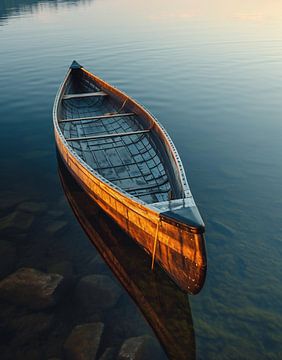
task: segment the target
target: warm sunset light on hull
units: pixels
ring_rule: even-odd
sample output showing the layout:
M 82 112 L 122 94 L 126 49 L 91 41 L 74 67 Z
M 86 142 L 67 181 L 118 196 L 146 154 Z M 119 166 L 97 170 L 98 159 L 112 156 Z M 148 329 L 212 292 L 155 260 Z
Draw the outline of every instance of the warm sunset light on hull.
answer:
M 56 144 L 64 162 L 72 174 L 82 187 L 97 203 L 101 208 L 117 222 L 122 229 L 143 247 L 146 251 L 152 255 L 152 270 L 156 260 L 182 289 L 193 294 L 198 293 L 202 287 L 205 279 L 206 267 L 206 257 L 204 235 L 204 225 L 191 194 L 180 159 L 172 142 L 165 131 L 153 116 L 135 101 L 128 96 L 82 68 L 78 63 L 74 62 L 57 96 L 54 107 L 54 124 Z M 95 104 L 99 101 L 102 105 L 108 101 L 116 102 L 116 111 L 105 114 L 118 114 L 122 110 L 125 114 L 132 113 L 141 128 L 150 130 L 152 138 L 148 137 L 149 143 L 157 140 L 158 152 L 163 158 L 158 160 L 166 169 L 164 174 L 150 175 L 161 179 L 154 183 L 136 187 L 136 183 L 131 181 L 136 175 L 127 174 L 127 188 L 133 189 L 131 194 L 101 176 L 100 170 L 94 171 L 90 168 L 96 166 L 88 155 L 88 163 L 83 160 L 84 154 L 76 151 L 83 141 L 99 141 L 109 137 L 120 138 L 128 134 L 139 135 L 142 131 L 120 133 L 113 129 L 108 133 L 89 137 L 73 136 L 73 131 L 68 129 L 78 129 L 86 121 L 90 125 L 102 120 L 108 127 L 119 122 L 109 122 L 108 116 L 87 116 L 78 120 L 74 110 L 68 114 L 69 109 L 75 109 L 77 102 L 70 106 L 69 101 L 79 101 L 76 97 L 70 96 L 69 91 L 73 92 L 77 88 L 71 83 L 82 76 L 87 86 L 91 85 L 91 92 L 89 87 L 84 90 L 80 89 L 77 93 L 93 93 Z M 119 123 L 132 124 L 128 116 L 123 118 L 121 112 Z M 106 97 L 96 96 L 101 91 L 107 94 L 110 100 Z M 122 167 L 123 171 L 129 166 L 129 158 Z M 162 184 L 170 184 L 168 188 L 164 188 Z M 136 151 L 135 145 L 130 151 Z M 122 165 L 110 165 L 114 168 Z M 148 147 L 148 154 L 153 151 Z M 117 155 L 123 157 L 124 152 Z M 94 88 L 101 89 L 95 92 Z M 121 182 L 118 177 L 115 181 Z M 64 108 L 66 101 L 68 107 Z M 110 146 L 115 146 L 113 141 Z M 147 192 L 152 188 L 153 192 Z M 85 94 L 80 97 L 85 98 Z
M 151 326 L 171 360 L 194 360 L 196 356 L 196 347 L 192 316 L 188 296 L 182 291 L 177 286 L 156 263 L 154 271 L 150 270 L 150 257 L 121 230 L 101 209 L 86 192 L 84 192 L 67 169 L 58 153 L 59 174 L 67 198 L 79 222 L 91 241 L 98 250 L 110 268 L 138 306 Z

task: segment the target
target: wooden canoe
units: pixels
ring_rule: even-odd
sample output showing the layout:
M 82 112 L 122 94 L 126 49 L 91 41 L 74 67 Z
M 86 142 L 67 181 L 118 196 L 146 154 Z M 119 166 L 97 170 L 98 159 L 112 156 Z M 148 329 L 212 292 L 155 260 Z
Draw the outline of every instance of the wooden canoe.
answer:
M 181 160 L 173 143 L 166 131 L 151 113 L 129 96 L 92 74 L 74 61 L 68 71 L 55 99 L 53 117 L 56 145 L 69 170 L 80 184 L 105 212 L 109 215 L 136 241 L 152 256 L 152 269 L 156 260 L 183 290 L 195 294 L 203 287 L 206 271 L 206 258 L 204 234 L 205 227 L 190 190 Z
M 150 268 L 150 257 L 117 226 L 112 219 L 101 210 L 88 194 L 80 188 L 63 163 L 60 156 L 58 156 L 59 172 L 60 178 L 67 198 L 79 222 L 91 241 L 95 246 L 112 271 L 142 312 L 154 331 L 170 360 L 194 360 L 196 356 L 196 347 L 192 316 L 188 297 L 166 274 L 157 263 L 153 272 Z

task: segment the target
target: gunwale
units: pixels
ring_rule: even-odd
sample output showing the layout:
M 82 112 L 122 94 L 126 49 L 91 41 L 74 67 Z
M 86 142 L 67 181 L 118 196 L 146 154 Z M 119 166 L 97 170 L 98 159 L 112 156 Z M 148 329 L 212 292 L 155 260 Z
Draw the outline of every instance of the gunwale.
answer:
M 164 210 L 165 204 L 169 204 L 169 209 L 183 208 L 188 210 L 193 208 L 198 211 L 189 187 L 181 160 L 172 141 L 164 128 L 150 112 L 124 93 L 82 68 L 88 74 L 96 81 L 100 81 L 104 84 L 100 90 L 105 91 L 105 86 L 109 92 L 114 92 L 123 99 L 130 99 L 137 110 L 148 117 L 154 124 L 155 129 L 163 134 L 163 139 L 171 151 L 170 155 L 176 159 L 175 163 L 183 189 L 183 198 L 153 203 L 147 203 L 139 198 L 127 192 L 104 177 L 84 161 L 68 143 L 59 125 L 59 105 L 65 92 L 66 84 L 71 73 L 70 68 L 56 95 L 53 110 L 53 121 L 57 148 L 63 160 L 71 173 L 77 181 L 99 205 L 109 215 L 137 242 L 152 256 L 152 268 L 155 259 L 174 280 L 182 290 L 194 294 L 198 293 L 204 284 L 206 272 L 206 260 L 204 232 L 204 225 L 199 214 L 201 222 L 195 226 L 185 219 L 168 215 L 171 211 Z
M 124 98 L 123 100 L 127 99 L 133 103 L 136 107 L 152 121 L 155 130 L 158 130 L 162 136 L 162 140 L 164 140 L 170 151 L 170 154 L 173 155 L 174 161 L 179 177 L 183 192 L 183 198 L 190 198 L 193 202 L 193 197 L 191 193 L 181 159 L 173 142 L 166 130 L 150 111 L 131 97 L 119 89 L 108 83 L 103 80 L 82 67 L 81 70 L 84 72 L 94 80 L 113 91 Z M 64 80 L 58 90 L 55 100 L 53 110 L 53 123 L 54 127 L 65 147 L 72 155 L 76 157 L 83 167 L 97 178 L 122 195 L 132 199 L 135 202 L 150 208 L 158 213 L 160 212 L 158 208 L 152 204 L 149 204 L 137 197 L 127 192 L 104 177 L 98 172 L 91 167 L 80 157 L 76 153 L 66 140 L 62 131 L 59 125 L 58 112 L 58 106 L 64 95 L 63 90 L 71 73 L 72 69 L 70 68 L 67 73 Z

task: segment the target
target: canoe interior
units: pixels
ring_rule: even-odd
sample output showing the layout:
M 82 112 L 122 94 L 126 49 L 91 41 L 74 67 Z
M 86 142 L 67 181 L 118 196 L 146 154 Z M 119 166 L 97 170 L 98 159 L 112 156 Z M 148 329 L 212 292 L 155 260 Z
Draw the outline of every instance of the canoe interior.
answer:
M 111 94 L 104 96 L 94 79 L 87 74 L 83 69 L 72 69 L 66 85 L 65 90 L 60 102 L 58 114 L 61 131 L 74 151 L 92 168 L 105 178 L 128 193 L 147 203 L 155 203 L 183 197 L 183 190 L 177 179 L 174 168 L 169 159 L 161 140 L 149 122 L 140 114 L 133 113 L 126 101 L 120 101 Z M 74 97 L 65 95 L 80 94 L 86 94 L 94 92 L 94 96 Z M 90 137 L 86 141 L 83 137 Z M 63 120 L 77 119 L 72 121 Z M 89 117 L 93 119 L 84 120 Z M 141 132 L 148 129 L 148 132 Z M 106 116 L 101 118 L 98 116 Z

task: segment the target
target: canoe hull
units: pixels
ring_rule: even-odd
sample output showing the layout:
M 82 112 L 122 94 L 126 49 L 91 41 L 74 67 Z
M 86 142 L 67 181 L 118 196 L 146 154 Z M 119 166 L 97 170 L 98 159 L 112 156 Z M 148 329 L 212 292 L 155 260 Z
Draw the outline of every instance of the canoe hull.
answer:
M 55 139 L 58 150 L 64 162 L 69 170 L 76 180 L 88 195 L 111 217 L 112 217 L 121 228 L 150 254 L 155 254 L 155 259 L 178 285 L 181 289 L 192 294 L 198 293 L 202 288 L 205 278 L 206 270 L 205 247 L 203 234 L 192 233 L 185 227 L 180 224 L 174 224 L 163 221 L 160 222 L 160 214 L 152 209 L 137 202 L 111 187 L 85 168 L 78 158 L 70 152 L 61 137 L 55 126 Z
M 175 285 L 158 265 L 154 267 L 154 272 L 150 271 L 150 258 L 140 249 L 131 240 L 103 211 L 98 209 L 95 202 L 81 189 L 62 163 L 60 155 L 58 154 L 59 175 L 67 198 L 81 226 L 122 285 L 136 303 L 155 332 L 170 360 L 192 360 L 196 359 L 195 348 L 195 337 L 191 310 L 189 304 L 189 297 Z

